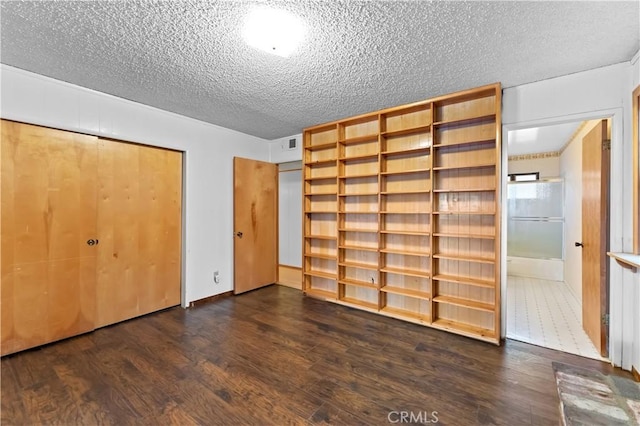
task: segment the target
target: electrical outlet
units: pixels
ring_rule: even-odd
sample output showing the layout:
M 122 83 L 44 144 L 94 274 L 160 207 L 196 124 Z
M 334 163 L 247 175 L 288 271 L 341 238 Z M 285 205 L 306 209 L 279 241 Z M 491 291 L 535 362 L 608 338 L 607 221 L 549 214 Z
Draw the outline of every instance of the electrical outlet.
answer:
M 219 271 L 214 271 L 214 277 L 213 275 L 214 283 L 219 284 L 220 282 L 220 276 Z

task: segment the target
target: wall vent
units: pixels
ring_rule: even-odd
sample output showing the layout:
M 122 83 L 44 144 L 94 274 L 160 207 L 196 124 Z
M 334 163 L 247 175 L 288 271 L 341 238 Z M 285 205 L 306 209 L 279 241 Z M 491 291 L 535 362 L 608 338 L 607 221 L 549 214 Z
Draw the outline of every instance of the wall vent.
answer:
M 296 138 L 291 138 L 293 139 L 289 139 L 289 149 L 295 149 L 297 145 L 297 141 Z

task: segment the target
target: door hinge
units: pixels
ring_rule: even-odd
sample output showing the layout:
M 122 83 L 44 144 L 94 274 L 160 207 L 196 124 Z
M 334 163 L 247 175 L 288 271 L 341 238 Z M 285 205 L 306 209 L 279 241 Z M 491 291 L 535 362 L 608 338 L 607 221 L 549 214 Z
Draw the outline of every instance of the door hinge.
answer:
M 603 140 L 602 145 L 602 150 L 610 151 L 611 149 L 611 140 Z
M 603 314 L 601 320 L 603 325 L 608 326 L 609 326 L 610 315 L 607 313 L 608 314 Z

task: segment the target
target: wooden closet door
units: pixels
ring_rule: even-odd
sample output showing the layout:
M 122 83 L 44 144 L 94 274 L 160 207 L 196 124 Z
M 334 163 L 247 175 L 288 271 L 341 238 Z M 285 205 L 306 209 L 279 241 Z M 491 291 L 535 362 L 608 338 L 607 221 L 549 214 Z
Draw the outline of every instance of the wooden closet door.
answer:
M 3 355 L 82 333 L 94 329 L 95 305 L 95 273 L 97 245 L 89 245 L 87 240 L 96 239 L 96 190 L 97 138 L 73 133 L 2 120 L 1 167 L 1 251 L 1 307 L 2 315 L 1 338 Z
M 180 304 L 181 268 L 181 216 L 182 154 L 175 151 L 100 139 L 98 177 L 99 184 L 98 225 L 100 232 L 97 285 L 97 313 L 96 326 L 100 327 Z

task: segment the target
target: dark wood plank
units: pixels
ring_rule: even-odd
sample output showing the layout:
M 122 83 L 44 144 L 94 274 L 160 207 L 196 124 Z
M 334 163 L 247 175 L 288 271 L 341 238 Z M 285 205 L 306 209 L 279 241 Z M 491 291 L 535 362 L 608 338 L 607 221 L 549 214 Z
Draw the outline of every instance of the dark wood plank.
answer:
M 15 374 L 15 370 L 14 366 L 17 361 L 7 357 L 6 363 L 3 359 L 0 384 L 0 424 L 5 425 L 16 425 L 27 424 L 26 416 L 27 414 L 21 398 L 16 397 L 21 393 L 21 387 L 18 378 Z M 11 395 L 11 397 L 5 399 L 4 395 Z
M 182 426 L 199 425 L 198 421 L 188 414 L 182 406 L 179 406 L 176 402 L 172 402 L 165 407 L 160 415 L 150 416 L 145 417 L 144 424 L 165 425 L 171 425 Z
M 163 424 L 170 425 L 209 424 L 213 425 L 242 424 L 388 424 L 404 411 L 424 415 L 436 411 L 440 424 L 496 424 L 541 425 L 558 423 L 558 400 L 551 363 L 557 361 L 594 369 L 605 374 L 630 375 L 605 363 L 509 340 L 501 347 L 302 296 L 299 291 L 280 286 L 272 286 L 238 296 L 222 299 L 190 309 L 173 308 L 107 327 L 85 335 L 5 357 L 1 361 L 1 423 L 9 425 L 54 423 L 63 424 Z
M 331 403 L 327 402 L 322 405 L 312 416 L 310 420 L 312 424 L 327 425 L 348 425 L 357 426 L 359 425 L 366 426 L 370 424 L 361 419 L 332 405 Z

